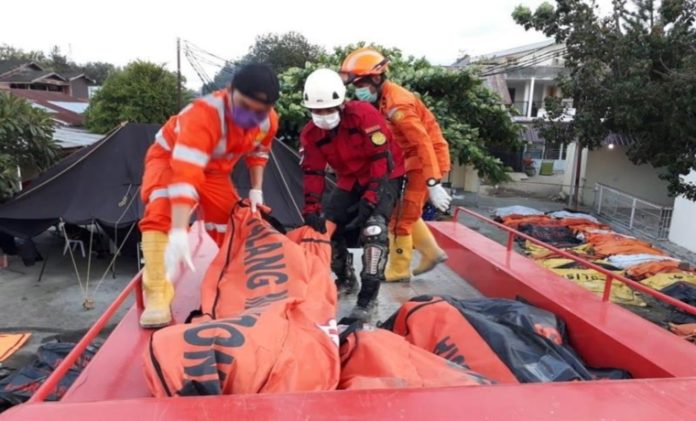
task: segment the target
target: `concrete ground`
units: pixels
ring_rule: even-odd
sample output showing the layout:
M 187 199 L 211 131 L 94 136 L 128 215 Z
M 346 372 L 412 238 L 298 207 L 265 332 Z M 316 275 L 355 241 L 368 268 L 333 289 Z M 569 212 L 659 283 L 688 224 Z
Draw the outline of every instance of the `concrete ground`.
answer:
M 543 200 L 550 200 L 559 196 L 562 191 L 564 174 L 558 173 L 548 176 L 537 175 L 530 177 L 520 173 L 514 173 L 513 180 L 496 186 L 482 186 L 481 193 L 488 196 L 501 197 L 531 197 Z M 521 175 L 524 179 L 519 180 Z
M 89 295 L 94 301 L 94 308 L 88 311 L 83 308 L 87 283 L 86 275 L 88 259 L 82 257 L 79 253 L 75 256 L 83 287 L 79 285 L 69 253 L 62 255 L 64 240 L 48 232 L 36 238 L 36 246 L 47 262 L 41 282 L 37 281 L 42 267 L 42 261 L 26 268 L 18 256 L 9 256 L 9 268 L 0 269 L 0 333 L 17 332 L 32 332 L 32 337 L 19 351 L 7 360 L 0 363 L 0 367 L 15 368 L 25 365 L 42 343 L 55 339 L 76 342 L 105 310 L 137 272 L 136 257 L 122 257 L 117 262 L 115 279 L 110 271 L 98 287 L 97 285 L 108 265 L 110 259 L 92 259 L 89 287 Z M 112 327 L 125 312 L 127 305 L 109 323 Z

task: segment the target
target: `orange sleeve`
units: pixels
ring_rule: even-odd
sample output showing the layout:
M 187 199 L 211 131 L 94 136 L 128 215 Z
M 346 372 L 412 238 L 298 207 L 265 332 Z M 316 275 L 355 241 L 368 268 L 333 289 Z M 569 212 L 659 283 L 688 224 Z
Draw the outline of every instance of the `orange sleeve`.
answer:
M 449 149 L 449 146 L 441 131 L 440 127 L 437 121 L 432 121 L 428 130 L 433 143 L 434 152 L 436 156 L 441 174 L 451 171 L 451 161 Z
M 265 166 L 267 163 L 271 149 L 273 140 L 277 134 L 278 128 L 278 116 L 274 110 L 269 114 L 268 123 L 268 128 L 264 129 L 263 125 L 259 134 L 261 138 L 260 143 L 246 156 L 245 161 L 248 168 L 255 166 Z
M 398 106 L 389 111 L 390 119 L 395 128 L 400 132 L 401 136 L 397 136 L 406 158 L 406 171 L 421 169 L 426 180 L 432 178 L 440 180 L 441 176 L 441 172 L 431 138 L 423 122 L 416 112 L 413 106 Z M 412 160 L 417 158 L 420 165 L 414 165 Z
M 212 153 L 221 136 L 220 122 L 217 113 L 205 105 L 196 102 L 187 107 L 179 114 L 176 129 L 176 138 L 173 146 L 170 165 L 172 170 L 171 184 L 167 187 L 170 200 L 173 204 L 187 204 L 193 206 L 198 200 L 198 192 L 205 179 L 204 171 L 210 159 Z

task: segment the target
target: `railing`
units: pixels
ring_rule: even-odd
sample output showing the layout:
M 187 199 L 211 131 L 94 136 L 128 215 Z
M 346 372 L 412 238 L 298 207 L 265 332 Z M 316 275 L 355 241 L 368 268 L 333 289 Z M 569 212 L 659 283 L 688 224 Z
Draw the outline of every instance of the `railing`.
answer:
M 606 277 L 602 300 L 609 301 L 612 285 L 614 280 L 618 281 L 628 286 L 633 289 L 664 302 L 692 315 L 696 316 L 696 307 L 690 305 L 623 276 L 612 272 L 602 267 L 542 241 L 504 225 L 463 207 L 457 207 L 454 212 L 453 219 L 455 223 L 459 223 L 459 215 L 463 213 L 469 216 L 494 226 L 508 233 L 508 237 L 506 245 L 508 253 L 514 253 L 513 246 L 515 238 L 522 238 L 532 243 L 545 248 L 560 256 L 564 257 L 602 274 Z
M 56 368 L 41 386 L 37 390 L 28 401 L 30 403 L 42 402 L 51 394 L 61 380 L 76 362 L 89 345 L 99 334 L 132 292 L 136 291 L 136 304 L 139 315 L 143 311 L 144 305 L 142 291 L 142 277 L 139 273 L 129 283 L 113 302 L 92 326 L 66 357 Z
M 636 197 L 597 182 L 595 186 L 596 196 L 594 208 L 594 212 L 622 225 L 630 230 L 634 230 L 657 240 L 667 239 L 673 210 L 672 208 L 658 205 Z

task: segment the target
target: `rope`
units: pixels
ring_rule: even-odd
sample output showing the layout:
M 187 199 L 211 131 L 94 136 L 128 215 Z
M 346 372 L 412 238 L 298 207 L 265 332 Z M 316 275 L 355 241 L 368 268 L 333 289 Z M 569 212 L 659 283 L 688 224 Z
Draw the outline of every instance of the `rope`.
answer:
M 87 298 L 86 292 L 84 287 L 83 287 L 75 259 L 72 251 L 72 247 L 70 247 L 70 243 L 69 239 L 65 230 L 65 223 L 62 217 L 60 219 L 61 223 L 60 228 L 62 230 L 70 255 L 72 262 L 78 281 L 81 290 L 83 294 L 83 298 Z
M 285 178 L 275 155 L 272 150 L 270 154 L 274 162 L 275 166 L 279 173 L 282 181 L 289 196 L 297 212 L 297 213 L 301 220 L 303 217 L 302 212 L 300 208 L 296 202 L 293 196 L 289 186 Z
M 90 241 L 88 249 L 88 259 L 87 263 L 86 282 L 85 281 L 86 289 L 86 296 L 89 297 L 89 285 L 91 269 L 92 252 L 93 240 L 94 230 L 90 227 Z M 92 219 L 92 227 L 95 224 L 94 219 Z
M 123 247 L 130 236 L 134 228 L 138 224 L 135 221 L 131 226 L 124 238 L 123 242 L 121 244 L 117 249 L 113 257 L 95 288 L 93 293 L 96 294 L 105 278 L 112 266 L 115 262 Z

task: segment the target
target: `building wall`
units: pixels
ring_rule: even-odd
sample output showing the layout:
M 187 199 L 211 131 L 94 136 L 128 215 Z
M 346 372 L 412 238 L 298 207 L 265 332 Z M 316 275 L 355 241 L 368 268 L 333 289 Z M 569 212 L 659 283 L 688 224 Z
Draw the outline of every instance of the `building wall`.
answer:
M 671 206 L 673 199 L 668 195 L 667 182 L 659 178 L 660 171 L 649 165 L 636 165 L 631 162 L 626 155 L 626 147 L 616 146 L 613 150 L 605 146 L 591 151 L 584 150 L 583 167 L 581 174 L 581 195 L 583 204 L 590 206 L 594 203 L 595 196 L 594 187 L 597 182 L 627 193 L 637 197 L 660 205 Z M 575 145 L 570 145 L 568 151 L 564 185 L 571 186 L 575 171 Z M 564 187 L 564 191 L 569 192 L 571 187 Z
M 453 165 L 452 169 L 448 177 L 453 189 L 460 190 L 467 192 L 478 192 L 481 182 L 477 172 L 472 165 Z
M 696 202 L 687 199 L 682 196 L 678 196 L 674 202 L 674 208 L 669 236 L 669 240 L 676 244 L 686 248 L 691 251 L 696 253 L 696 222 L 693 221 L 696 216 Z M 696 170 L 692 170 L 690 174 L 685 177 L 685 181 L 696 184 Z
M 87 82 L 82 78 L 78 78 L 70 82 L 70 96 L 77 98 L 84 99 L 89 99 L 89 86 Z

